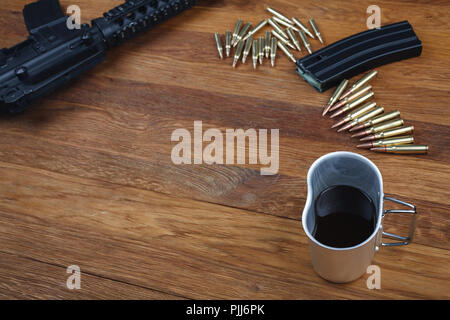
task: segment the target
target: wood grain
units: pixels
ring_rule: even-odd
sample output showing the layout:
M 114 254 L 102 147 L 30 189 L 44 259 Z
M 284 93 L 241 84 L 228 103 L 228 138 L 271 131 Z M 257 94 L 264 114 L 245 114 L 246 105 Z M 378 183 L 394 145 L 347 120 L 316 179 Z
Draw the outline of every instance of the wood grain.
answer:
M 98 299 L 144 299 L 175 300 L 180 299 L 179 297 L 137 286 L 97 276 L 84 272 L 82 273 L 81 290 L 68 290 L 65 282 L 70 275 L 66 271 L 66 266 L 63 267 L 46 262 L 41 262 L 28 257 L 24 257 L 0 252 L 0 267 L 3 272 L 0 275 L 0 299 L 71 299 L 75 300 Z
M 333 122 L 319 116 L 331 93 L 319 94 L 298 77 L 291 62 L 279 53 L 276 68 L 269 68 L 267 61 L 254 72 L 249 63 L 232 70 L 230 60 L 219 61 L 212 34 L 232 29 L 237 18 L 256 23 L 266 16 L 264 1 L 229 1 L 200 1 L 197 7 L 122 46 L 110 51 L 105 62 L 19 116 L 0 116 L 0 297 L 45 299 L 118 298 L 168 299 L 183 298 L 264 299 L 347 298 L 449 298 L 449 264 L 450 114 L 448 106 L 450 91 L 450 4 L 445 1 L 379 1 L 383 24 L 409 19 L 424 45 L 422 57 L 379 67 L 379 76 L 373 81 L 375 100 L 387 110 L 399 109 L 406 122 L 415 126 L 417 142 L 430 145 L 430 154 L 423 156 L 401 156 L 377 154 L 355 149 L 356 141 L 328 129 Z M 385 193 L 416 204 L 420 213 L 414 243 L 406 247 L 382 250 L 373 261 L 382 268 L 382 291 L 367 290 L 364 277 L 347 285 L 333 285 L 319 278 L 311 268 L 306 239 L 300 221 L 306 195 L 305 177 L 312 162 L 323 154 L 339 150 L 358 152 L 375 162 L 383 173 Z M 195 120 L 202 121 L 204 128 L 280 129 L 280 171 L 276 176 L 260 176 L 260 165 L 174 165 L 171 160 L 171 133 L 179 127 L 192 131 Z M 338 1 L 302 1 L 301 8 L 293 1 L 270 1 L 271 6 L 283 12 L 291 12 L 302 20 L 311 16 L 315 18 L 328 44 L 365 29 L 367 1 L 349 2 L 344 6 Z M 0 25 L 5 26 L 0 38 L 0 47 L 9 47 L 25 39 L 26 31 L 21 13 L 25 0 L 7 0 L 0 10 Z M 88 22 L 122 1 L 102 0 L 92 2 L 79 0 L 83 21 Z M 86 276 L 86 287 L 76 293 L 65 289 L 65 267 L 78 263 Z M 407 219 L 394 217 L 386 227 L 389 231 L 406 233 Z M 62 0 L 63 8 L 74 3 Z M 312 42 L 313 49 L 320 49 L 318 42 Z

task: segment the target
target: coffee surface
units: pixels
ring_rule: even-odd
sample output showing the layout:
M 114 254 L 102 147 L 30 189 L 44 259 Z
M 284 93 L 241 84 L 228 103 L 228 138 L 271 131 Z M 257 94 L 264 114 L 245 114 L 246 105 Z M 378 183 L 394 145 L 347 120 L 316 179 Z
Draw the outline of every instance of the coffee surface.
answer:
M 330 187 L 321 192 L 315 201 L 315 224 L 312 235 L 316 240 L 325 245 L 332 247 L 340 248 L 353 247 L 365 241 L 374 231 L 376 224 L 376 209 L 373 200 L 359 189 L 354 187 L 342 185 Z

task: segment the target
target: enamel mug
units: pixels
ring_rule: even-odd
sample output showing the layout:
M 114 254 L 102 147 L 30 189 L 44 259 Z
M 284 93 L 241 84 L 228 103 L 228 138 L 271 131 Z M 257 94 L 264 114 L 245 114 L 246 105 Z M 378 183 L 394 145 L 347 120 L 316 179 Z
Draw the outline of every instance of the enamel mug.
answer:
M 382 175 L 376 165 L 368 159 L 358 154 L 349 152 L 335 152 L 323 156 L 314 162 L 309 170 L 307 177 L 307 198 L 302 217 L 303 228 L 309 239 L 309 247 L 313 268 L 321 277 L 332 282 L 343 283 L 352 281 L 363 275 L 371 264 L 375 253 L 383 246 L 397 246 L 406 245 L 412 241 L 417 213 L 415 206 L 405 202 L 384 196 Z M 312 235 L 315 225 L 315 201 L 322 191 L 332 186 L 345 185 L 358 188 L 370 197 L 375 205 L 376 213 L 376 221 L 373 233 L 364 241 L 352 247 L 342 248 L 331 247 L 318 242 Z M 412 220 L 408 237 L 391 234 L 383 231 L 383 219 L 386 215 L 395 213 L 412 214 Z M 409 209 L 401 210 L 384 210 L 385 201 L 391 201 L 405 206 Z M 397 240 L 396 242 L 383 243 L 383 236 Z

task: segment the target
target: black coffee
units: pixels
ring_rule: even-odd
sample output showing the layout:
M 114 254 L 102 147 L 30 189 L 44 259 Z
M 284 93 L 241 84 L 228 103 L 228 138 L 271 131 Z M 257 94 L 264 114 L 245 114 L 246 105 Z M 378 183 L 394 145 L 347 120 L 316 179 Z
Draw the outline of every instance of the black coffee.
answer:
M 317 198 L 315 202 L 315 226 L 313 232 L 313 236 L 316 240 L 325 245 L 338 248 L 343 248 L 355 246 L 365 241 L 374 231 L 376 224 L 376 209 L 372 199 L 359 189 L 349 186 L 339 185 L 330 187 L 323 191 Z

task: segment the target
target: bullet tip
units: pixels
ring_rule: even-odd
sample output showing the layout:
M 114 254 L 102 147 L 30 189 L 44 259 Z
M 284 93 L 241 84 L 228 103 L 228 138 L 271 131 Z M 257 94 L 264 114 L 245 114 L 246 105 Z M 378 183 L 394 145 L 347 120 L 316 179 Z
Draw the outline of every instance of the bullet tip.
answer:
M 363 143 L 365 144 L 361 144 L 357 145 L 357 148 L 363 148 L 368 149 L 372 147 L 373 147 L 372 143 Z
M 353 132 L 364 128 L 364 126 L 357 126 L 352 128 L 348 131 Z
M 386 148 L 384 147 L 377 147 L 369 149 L 372 151 L 379 152 L 386 152 Z
M 345 98 L 350 94 L 353 92 L 351 90 L 347 90 L 346 92 L 342 94 L 342 95 L 339 99 L 339 100 L 343 100 Z
M 333 125 L 332 126 L 331 128 L 335 128 L 340 126 L 341 124 L 342 126 L 342 122 L 339 122 Z
M 347 125 L 346 125 L 338 130 L 338 132 L 346 131 L 347 130 L 351 127 L 351 123 Z
M 333 111 L 339 108 L 344 105 L 344 102 L 342 101 L 340 101 L 338 102 L 333 105 L 332 106 L 330 109 L 330 111 Z
M 324 116 L 330 111 L 333 104 L 328 103 L 325 107 L 323 111 L 322 116 Z
M 336 104 L 334 105 L 332 105 L 329 110 L 330 112 L 336 110 L 338 108 Z
M 334 113 L 330 115 L 330 118 L 334 118 L 340 115 L 344 112 L 343 110 L 339 110 Z
M 361 141 L 369 141 L 374 139 L 375 138 L 374 135 L 369 135 L 371 136 L 364 137 L 359 140 Z
M 364 131 L 360 132 L 357 133 L 352 135 L 351 137 L 354 138 L 360 137 L 366 135 L 366 132 Z M 350 131 L 352 131 L 351 129 Z

